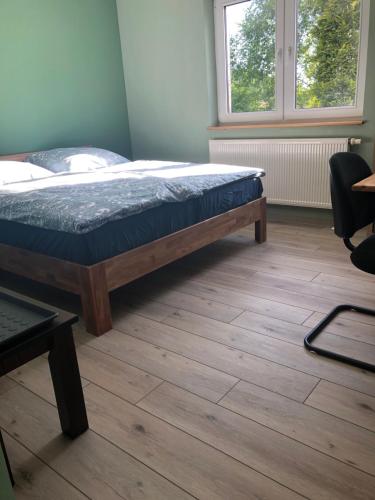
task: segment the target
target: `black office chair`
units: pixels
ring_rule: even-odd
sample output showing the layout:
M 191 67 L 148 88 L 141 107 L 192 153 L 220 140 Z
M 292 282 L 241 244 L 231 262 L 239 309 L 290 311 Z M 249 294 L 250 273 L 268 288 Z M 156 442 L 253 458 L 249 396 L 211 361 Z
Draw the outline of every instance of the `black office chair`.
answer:
M 375 274 L 375 235 L 370 236 L 355 247 L 350 240 L 357 231 L 375 222 L 375 193 L 352 192 L 352 185 L 373 174 L 366 162 L 358 154 L 349 153 L 337 153 L 330 158 L 331 180 L 331 196 L 332 202 L 335 234 L 343 239 L 344 244 L 351 252 L 352 263 L 358 268 L 368 273 Z M 313 341 L 336 316 L 342 312 L 348 310 L 375 316 L 375 310 L 348 304 L 344 304 L 336 307 L 314 328 L 307 334 L 304 340 L 304 345 L 309 351 L 371 371 L 375 371 L 375 365 L 312 345 Z

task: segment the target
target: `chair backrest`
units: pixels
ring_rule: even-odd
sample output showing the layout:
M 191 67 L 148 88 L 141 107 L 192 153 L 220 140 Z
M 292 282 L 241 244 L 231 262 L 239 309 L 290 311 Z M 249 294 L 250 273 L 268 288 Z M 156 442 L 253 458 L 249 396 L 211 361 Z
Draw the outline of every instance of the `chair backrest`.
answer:
M 352 191 L 352 185 L 371 175 L 372 173 L 368 165 L 359 155 L 349 152 L 335 153 L 330 159 L 331 179 L 331 194 L 333 210 L 334 226 L 335 234 L 344 239 L 352 237 L 356 231 L 374 222 L 375 216 L 375 195 L 371 193 L 356 192 Z

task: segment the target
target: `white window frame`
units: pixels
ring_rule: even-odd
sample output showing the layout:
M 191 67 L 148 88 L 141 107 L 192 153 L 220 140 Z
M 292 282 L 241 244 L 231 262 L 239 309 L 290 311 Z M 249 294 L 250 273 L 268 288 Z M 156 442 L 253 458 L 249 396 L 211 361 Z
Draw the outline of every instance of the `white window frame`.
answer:
M 233 123 L 312 119 L 322 119 L 350 117 L 360 117 L 363 113 L 368 43 L 370 0 L 361 0 L 360 41 L 358 63 L 356 104 L 352 106 L 308 109 L 295 109 L 296 75 L 296 12 L 298 0 L 276 0 L 276 58 L 275 111 L 236 113 L 230 112 L 230 74 L 227 56 L 228 52 L 225 13 L 225 8 L 232 5 L 242 3 L 248 0 L 215 0 L 214 8 L 215 14 L 215 33 L 219 121 L 223 123 Z

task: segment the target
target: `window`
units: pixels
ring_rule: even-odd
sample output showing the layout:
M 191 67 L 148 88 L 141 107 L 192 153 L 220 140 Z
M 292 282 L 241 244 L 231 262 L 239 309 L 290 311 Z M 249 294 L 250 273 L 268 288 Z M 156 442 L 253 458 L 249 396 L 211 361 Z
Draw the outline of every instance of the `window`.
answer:
M 215 0 L 215 20 L 219 116 L 220 122 L 243 122 L 290 119 L 323 118 L 361 116 L 363 109 L 369 18 L 369 0 Z

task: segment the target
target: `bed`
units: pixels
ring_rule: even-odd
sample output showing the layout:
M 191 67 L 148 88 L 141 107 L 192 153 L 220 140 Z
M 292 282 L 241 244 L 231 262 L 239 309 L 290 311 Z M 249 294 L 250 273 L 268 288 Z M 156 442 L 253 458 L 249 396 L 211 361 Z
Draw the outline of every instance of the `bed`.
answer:
M 243 227 L 255 223 L 255 238 L 258 243 L 266 241 L 266 200 L 262 195 L 261 170 L 210 164 L 199 165 L 164 162 L 132 162 L 109 169 L 102 169 L 100 173 L 59 175 L 50 178 L 13 184 L 10 188 L 0 188 L 0 268 L 7 271 L 80 295 L 86 328 L 91 334 L 100 335 L 113 328 L 109 295 L 111 291 L 217 240 Z M 0 161 L 24 161 L 27 154 L 0 157 Z

